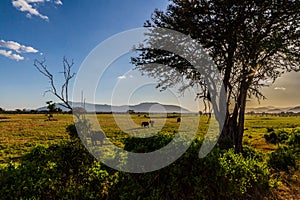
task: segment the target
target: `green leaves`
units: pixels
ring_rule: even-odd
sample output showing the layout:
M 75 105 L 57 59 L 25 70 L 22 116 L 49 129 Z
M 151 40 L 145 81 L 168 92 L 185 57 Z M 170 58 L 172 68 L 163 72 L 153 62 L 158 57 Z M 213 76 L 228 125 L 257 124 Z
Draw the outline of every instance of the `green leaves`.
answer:
M 118 172 L 114 172 L 110 173 L 104 169 L 105 168 L 93 159 L 80 142 L 64 142 L 46 147 L 48 146 L 39 146 L 35 148 L 28 154 L 22 158 L 20 164 L 14 164 L 10 163 L 7 167 L 0 168 L 0 190 L 1 198 L 6 199 L 84 199 L 102 199 L 107 197 L 110 188 L 117 183 L 118 177 Z

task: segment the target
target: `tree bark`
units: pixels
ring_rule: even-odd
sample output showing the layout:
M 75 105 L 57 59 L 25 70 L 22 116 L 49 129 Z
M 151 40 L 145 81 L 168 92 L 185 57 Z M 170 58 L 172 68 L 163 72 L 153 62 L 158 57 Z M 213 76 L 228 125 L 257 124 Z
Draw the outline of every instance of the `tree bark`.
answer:
M 240 87 L 240 93 L 239 95 L 233 111 L 231 115 L 227 109 L 227 112 L 225 122 L 221 133 L 220 140 L 220 144 L 221 148 L 223 148 L 228 149 L 234 147 L 235 151 L 235 153 L 241 153 L 242 151 L 242 142 L 244 131 L 245 112 L 247 95 L 247 91 L 248 89 L 247 84 L 245 80 L 243 80 Z
M 242 87 L 240 95 L 241 96 L 240 100 L 241 99 L 240 103 L 239 116 L 237 126 L 237 130 L 236 135 L 237 133 L 237 138 L 235 142 L 235 153 L 242 153 L 242 142 L 244 131 L 245 112 L 246 104 L 247 93 L 247 89 Z

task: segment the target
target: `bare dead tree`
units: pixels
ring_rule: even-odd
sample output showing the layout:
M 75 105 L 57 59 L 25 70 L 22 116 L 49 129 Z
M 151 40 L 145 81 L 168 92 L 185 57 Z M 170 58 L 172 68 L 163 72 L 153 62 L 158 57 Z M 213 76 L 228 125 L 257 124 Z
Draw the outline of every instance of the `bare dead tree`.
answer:
M 63 70 L 64 82 L 61 87 L 61 90 L 59 91 L 55 83 L 53 74 L 48 70 L 45 59 L 41 61 L 36 59 L 35 58 L 34 65 L 40 73 L 49 79 L 50 84 L 51 88 L 44 93 L 46 93 L 50 92 L 63 102 L 59 104 L 68 109 L 73 110 L 72 107 L 69 102 L 69 94 L 68 96 L 69 90 L 68 92 L 70 80 L 75 76 L 75 73 L 72 73 L 71 70 L 74 65 L 74 61 L 69 62 L 67 58 L 65 56 L 63 59 Z

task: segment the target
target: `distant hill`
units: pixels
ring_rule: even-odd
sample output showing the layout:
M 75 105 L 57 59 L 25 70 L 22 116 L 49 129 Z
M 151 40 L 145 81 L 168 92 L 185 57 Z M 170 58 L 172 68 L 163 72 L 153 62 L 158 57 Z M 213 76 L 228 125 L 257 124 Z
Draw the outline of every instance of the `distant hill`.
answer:
M 272 106 L 269 106 L 265 107 L 260 107 L 248 108 L 247 107 L 246 112 L 263 113 L 275 113 L 288 112 L 292 112 L 296 113 L 300 112 L 300 106 L 292 107 L 285 107 L 281 108 Z
M 300 106 L 299 106 L 292 108 L 288 110 L 288 112 L 292 112 L 296 113 L 300 112 Z
M 192 112 L 190 111 L 189 110 L 176 105 L 166 105 L 155 102 L 144 102 L 146 103 L 141 103 L 137 105 L 131 105 L 113 106 L 105 104 L 97 104 L 85 103 L 85 109 L 89 112 L 109 112 L 124 113 L 128 111 L 129 110 L 133 110 L 134 112 L 149 113 L 174 113 L 172 112 L 181 113 L 188 113 Z M 74 107 L 81 107 L 81 103 L 74 102 L 74 103 L 70 102 L 70 104 Z M 60 108 L 64 111 L 68 111 L 69 110 L 59 104 L 56 104 L 56 107 Z M 39 111 L 47 110 L 47 106 L 39 108 L 36 110 Z

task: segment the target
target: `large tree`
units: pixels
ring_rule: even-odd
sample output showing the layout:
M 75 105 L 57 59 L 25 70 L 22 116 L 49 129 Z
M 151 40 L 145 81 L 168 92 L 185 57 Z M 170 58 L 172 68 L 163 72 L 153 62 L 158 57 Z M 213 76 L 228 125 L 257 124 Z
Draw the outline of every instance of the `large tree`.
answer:
M 300 58 L 300 11 L 300 1 L 294 0 L 179 0 L 172 0 L 165 11 L 155 10 L 150 20 L 145 23 L 145 27 L 166 28 L 178 31 L 189 36 L 199 43 L 209 54 L 222 76 L 225 91 L 227 95 L 225 124 L 222 130 L 221 139 L 231 142 L 237 153 L 242 151 L 242 141 L 244 130 L 244 117 L 247 98 L 256 98 L 260 100 L 265 98 L 261 92 L 261 88 L 267 84 L 267 80 L 275 81 L 279 77 L 286 72 L 299 70 Z M 180 72 L 188 82 L 190 87 L 199 86 L 198 97 L 208 101 L 212 100 L 207 88 L 207 83 L 204 76 L 187 60 L 171 52 L 141 47 L 137 57 L 132 58 L 132 61 L 142 73 L 159 79 L 158 86 L 164 89 L 177 83 L 179 79 L 169 75 L 173 72 Z M 149 63 L 167 65 L 170 73 L 162 73 L 161 65 L 144 65 Z M 151 42 L 157 39 L 152 37 Z M 183 90 L 188 87 L 184 86 Z

